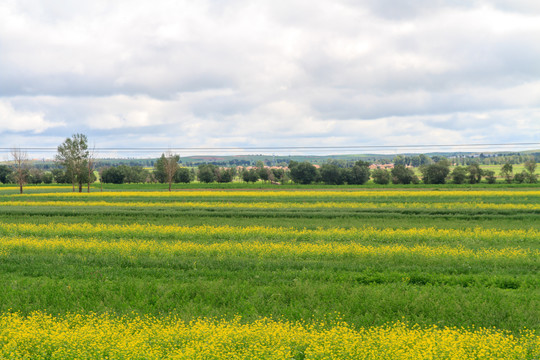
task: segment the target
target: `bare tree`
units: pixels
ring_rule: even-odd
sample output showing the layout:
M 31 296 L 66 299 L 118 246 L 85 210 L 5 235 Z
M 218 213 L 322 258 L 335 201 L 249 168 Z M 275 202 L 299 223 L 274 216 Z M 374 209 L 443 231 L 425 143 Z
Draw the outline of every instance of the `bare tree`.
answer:
M 26 179 L 27 175 L 26 172 L 28 165 L 28 154 L 24 151 L 19 148 L 13 148 L 11 151 L 11 156 L 14 162 L 15 170 L 15 177 L 20 188 L 20 194 L 24 193 L 23 192 L 23 185 L 26 184 Z
M 163 166 L 165 171 L 166 179 L 169 185 L 169 191 L 171 191 L 171 187 L 178 168 L 179 155 L 174 154 L 170 151 L 165 154 Z

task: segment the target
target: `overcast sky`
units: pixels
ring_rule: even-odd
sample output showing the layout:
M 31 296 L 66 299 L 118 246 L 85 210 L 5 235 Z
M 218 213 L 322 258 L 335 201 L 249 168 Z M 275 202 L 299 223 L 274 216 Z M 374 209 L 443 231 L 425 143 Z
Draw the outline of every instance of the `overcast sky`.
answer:
M 386 0 L 289 0 L 105 1 L 1 0 L 0 5 L 0 147 L 25 146 L 55 147 L 74 132 L 85 133 L 96 147 L 309 146 L 540 142 L 540 0 L 414 0 L 408 1 Z

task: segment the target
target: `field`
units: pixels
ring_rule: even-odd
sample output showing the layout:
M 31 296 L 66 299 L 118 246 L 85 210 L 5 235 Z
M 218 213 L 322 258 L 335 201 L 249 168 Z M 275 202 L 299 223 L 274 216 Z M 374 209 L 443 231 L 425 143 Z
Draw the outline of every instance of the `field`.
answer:
M 540 188 L 531 186 L 500 186 L 494 187 L 337 187 L 311 187 L 196 189 L 191 186 L 170 193 L 151 185 L 108 187 L 102 192 L 72 193 L 69 186 L 28 187 L 21 196 L 14 187 L 0 187 L 0 358 L 76 358 L 324 359 L 539 359 L 540 353 Z

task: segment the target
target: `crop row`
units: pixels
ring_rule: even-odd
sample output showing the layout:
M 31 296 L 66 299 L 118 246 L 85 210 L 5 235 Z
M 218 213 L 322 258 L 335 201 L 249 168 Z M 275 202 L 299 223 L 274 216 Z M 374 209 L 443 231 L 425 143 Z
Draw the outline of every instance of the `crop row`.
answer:
M 110 358 L 179 359 L 379 359 L 518 359 L 534 359 L 540 357 L 540 338 L 535 332 L 525 331 L 516 336 L 503 331 L 483 328 L 475 329 L 408 326 L 400 321 L 383 326 L 354 329 L 344 323 L 306 325 L 300 322 L 289 322 L 266 319 L 245 323 L 238 318 L 232 321 L 205 319 L 197 319 L 187 323 L 175 317 L 154 318 L 149 316 L 124 318 L 107 315 L 84 315 L 72 314 L 61 317 L 54 317 L 38 311 L 25 318 L 16 313 L 0 314 L 0 357 L 14 359 L 53 359 L 76 358 L 99 359 Z
M 0 234 L 4 236 L 75 237 L 84 238 L 91 237 L 103 239 L 120 239 L 118 238 L 165 240 L 190 240 L 200 242 L 220 240 L 250 241 L 255 240 L 276 241 L 329 241 L 333 243 L 344 242 L 393 243 L 456 243 L 461 245 L 478 244 L 484 245 L 513 244 L 521 246 L 525 243 L 538 244 L 540 240 L 540 230 L 534 229 L 517 229 L 513 230 L 487 229 L 479 227 L 464 229 L 411 228 L 407 229 L 399 228 L 378 228 L 370 227 L 299 229 L 291 227 L 286 227 L 210 225 L 194 226 L 160 225 L 134 223 L 130 224 L 50 223 L 44 224 L 22 223 L 0 223 Z
M 299 197 L 348 198 L 385 197 L 414 197 L 427 198 L 431 197 L 436 198 L 461 197 L 517 197 L 540 196 L 540 190 L 525 190 L 521 191 L 503 190 L 425 190 L 421 191 L 409 190 L 343 190 L 339 191 L 333 190 L 269 190 L 261 191 L 245 190 L 239 191 L 235 190 L 231 191 L 215 190 L 188 190 L 184 191 L 165 192 L 161 191 L 114 191 L 83 193 L 69 192 L 60 192 L 27 194 L 22 196 L 37 197 L 140 197 L 146 198 L 153 197 L 173 198 L 178 197 L 193 197 L 197 198 L 220 197 L 245 198 L 245 197 L 270 198 L 280 197 L 291 198 Z M 3 195 L 9 197 L 17 197 L 21 195 Z
M 102 253 L 128 257 L 136 255 L 171 256 L 191 255 L 204 257 L 223 256 L 254 257 L 264 258 L 279 257 L 293 257 L 297 258 L 314 257 L 385 257 L 389 256 L 406 257 L 413 256 L 489 260 L 506 259 L 512 259 L 520 262 L 529 261 L 533 264 L 539 262 L 540 256 L 540 251 L 520 248 L 504 248 L 500 249 L 488 248 L 473 250 L 460 247 L 416 245 L 412 246 L 395 245 L 368 246 L 355 243 L 321 242 L 322 243 L 269 242 L 254 241 L 246 242 L 234 242 L 228 241 L 206 244 L 191 242 L 169 242 L 118 240 L 113 242 L 96 239 L 60 238 L 45 239 L 35 238 L 10 238 L 0 238 L 0 257 L 18 251 L 19 248 L 54 251 L 60 253 L 64 251 L 81 251 L 93 253 Z
M 327 208 L 334 209 L 478 209 L 501 210 L 540 210 L 540 204 L 500 204 L 494 203 L 472 202 L 465 203 L 461 202 L 449 203 L 421 203 L 417 202 L 409 203 L 398 202 L 386 203 L 358 202 L 326 202 L 306 203 L 284 202 L 251 202 L 247 203 L 229 202 L 121 202 L 99 201 L 10 201 L 8 202 L 2 202 L 2 206 L 36 206 L 59 207 L 71 206 L 76 207 L 94 207 L 98 206 L 105 207 L 133 207 L 140 208 L 144 207 L 183 208 L 244 208 L 249 209 L 253 208 L 264 209 L 323 209 Z

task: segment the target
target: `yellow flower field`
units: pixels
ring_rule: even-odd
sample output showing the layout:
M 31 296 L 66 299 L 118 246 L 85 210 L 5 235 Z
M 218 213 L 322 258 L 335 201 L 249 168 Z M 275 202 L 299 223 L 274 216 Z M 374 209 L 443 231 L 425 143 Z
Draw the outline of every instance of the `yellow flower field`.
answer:
M 147 224 L 103 224 L 77 223 L 73 224 L 61 223 L 38 224 L 28 223 L 0 223 L 0 232 L 7 234 L 21 234 L 33 236 L 78 236 L 107 237 L 114 236 L 118 237 L 139 238 L 143 236 L 158 238 L 169 236 L 180 239 L 196 236 L 204 238 L 213 237 L 240 239 L 255 239 L 259 237 L 282 239 L 297 239 L 306 238 L 315 240 L 319 239 L 342 240 L 354 241 L 360 238 L 376 239 L 396 239 L 419 238 L 431 239 L 460 238 L 489 240 L 508 239 L 515 238 L 533 240 L 540 240 L 540 230 L 532 229 L 516 229 L 512 230 L 488 229 L 479 227 L 467 229 L 451 229 L 421 228 L 399 229 L 386 228 L 380 229 L 372 227 L 350 228 L 333 228 L 299 229 L 288 227 L 245 226 L 231 226 L 227 225 L 215 226 L 208 225 L 194 226 L 161 225 Z
M 332 190 L 239 190 L 179 190 L 171 192 L 155 191 L 111 191 L 86 193 L 68 192 L 40 193 L 27 195 L 33 197 L 40 197 L 44 196 L 49 197 L 107 197 L 119 198 L 126 197 L 140 197 L 144 198 L 155 197 L 173 198 L 176 197 L 229 197 L 240 198 L 244 197 L 273 198 L 309 197 L 352 198 L 379 197 L 460 197 L 510 196 L 512 197 L 529 196 L 540 196 L 540 190 L 524 190 L 520 191 L 502 190 L 439 190 L 409 190 L 405 191 L 401 190 L 344 190 L 340 191 Z M 9 195 L 13 197 L 18 195 Z
M 540 337 L 532 331 L 523 331 L 518 336 L 494 329 L 470 329 L 409 326 L 400 322 L 378 327 L 363 327 L 356 330 L 345 323 L 307 325 L 300 323 L 264 319 L 244 324 L 241 319 L 227 320 L 198 319 L 187 323 L 174 317 L 165 316 L 160 318 L 144 316 L 117 317 L 105 315 L 87 315 L 71 314 L 61 317 L 54 317 L 41 312 L 36 312 L 27 317 L 12 313 L 0 314 L 0 357 L 14 359 L 189 359 L 390 359 L 398 360 L 445 359 L 467 360 L 471 359 L 533 359 L 540 356 Z
M 65 250 L 72 251 L 86 251 L 97 254 L 115 254 L 119 256 L 151 255 L 158 256 L 165 256 L 187 254 L 202 256 L 244 256 L 256 257 L 293 256 L 298 257 L 311 256 L 405 256 L 441 257 L 480 259 L 514 259 L 518 260 L 529 259 L 540 259 L 540 250 L 534 250 L 518 248 L 506 248 L 500 249 L 484 248 L 480 250 L 473 250 L 460 247 L 416 245 L 412 246 L 394 245 L 368 246 L 354 243 L 332 242 L 327 241 L 315 243 L 299 242 L 263 242 L 259 241 L 241 242 L 225 241 L 217 243 L 206 244 L 191 242 L 163 242 L 139 240 L 135 241 L 131 240 L 104 241 L 98 239 L 62 238 L 41 239 L 37 238 L 5 238 L 0 238 L 0 254 L 5 255 L 20 248 L 26 248 L 38 250 L 49 250 L 60 252 Z
M 540 210 L 540 204 L 508 204 L 476 202 L 430 203 L 421 203 L 417 202 L 407 203 L 399 202 L 385 203 L 363 202 L 327 202 L 305 203 L 283 202 L 183 202 L 144 202 L 140 201 L 126 202 L 90 201 L 11 201 L 7 202 L 1 202 L 2 206 L 35 206 L 58 207 L 72 206 L 75 207 L 125 207 L 148 208 L 162 207 L 165 208 L 240 208 L 251 209 L 255 208 L 262 209 L 323 209 L 327 208 L 344 209 L 385 209 L 389 208 L 406 209 L 483 209 L 506 210 Z

